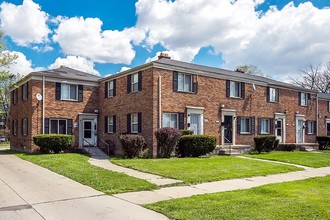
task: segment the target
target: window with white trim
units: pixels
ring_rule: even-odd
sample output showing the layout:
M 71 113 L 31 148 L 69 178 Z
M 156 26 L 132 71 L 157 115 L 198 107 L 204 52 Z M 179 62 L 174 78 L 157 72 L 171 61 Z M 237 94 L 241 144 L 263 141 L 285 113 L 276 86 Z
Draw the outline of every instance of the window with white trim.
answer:
M 251 119 L 250 117 L 241 117 L 240 126 L 240 133 L 251 133 L 252 124 Z
M 61 100 L 78 100 L 78 86 L 76 85 L 62 83 L 61 86 Z
M 307 124 L 307 134 L 315 134 L 315 121 L 308 121 L 306 122 Z
M 132 114 L 131 115 L 131 133 L 138 133 L 138 114 L 136 113 Z
M 109 116 L 108 119 L 108 133 L 114 133 L 114 116 L 112 115 L 113 116 Z
M 108 97 L 113 97 L 114 95 L 114 81 L 109 81 L 108 84 Z
M 178 114 L 176 113 L 163 113 L 162 127 L 165 127 L 178 128 Z
M 240 98 L 241 96 L 241 83 L 233 81 L 230 81 L 230 97 Z
M 270 130 L 270 119 L 268 118 L 261 118 L 260 121 L 260 134 L 267 134 L 271 133 Z
M 192 92 L 192 76 L 190 74 L 178 73 L 178 91 L 187 92 Z
M 22 134 L 23 136 L 27 136 L 28 134 L 28 119 L 26 118 L 25 117 L 22 121 Z
M 278 89 L 276 88 L 269 88 L 269 101 L 272 102 L 278 102 L 279 98 L 278 100 Z
M 308 98 L 307 93 L 305 93 L 301 92 L 300 95 L 300 105 L 303 106 L 307 106 L 307 96 Z
M 49 133 L 52 134 L 67 134 L 67 120 L 65 119 L 50 119 L 49 122 Z
M 132 80 L 131 83 L 132 85 L 131 90 L 132 92 L 136 92 L 139 91 L 138 84 L 139 84 L 138 80 L 139 76 L 138 78 L 138 73 L 134 74 L 133 73 L 131 80 Z

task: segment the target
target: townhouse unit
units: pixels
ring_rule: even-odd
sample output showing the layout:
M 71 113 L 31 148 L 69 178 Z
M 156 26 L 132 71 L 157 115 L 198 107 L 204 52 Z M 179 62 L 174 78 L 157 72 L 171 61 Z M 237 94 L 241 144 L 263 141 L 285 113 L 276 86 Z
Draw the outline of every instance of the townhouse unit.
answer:
M 144 136 L 152 156 L 156 156 L 157 148 L 157 142 L 153 132 L 162 127 L 172 127 L 193 130 L 195 134 L 204 134 L 217 136 L 218 145 L 244 148 L 253 145 L 253 136 L 274 134 L 283 143 L 293 143 L 299 145 L 313 144 L 317 134 L 330 134 L 329 95 L 319 94 L 315 91 L 306 89 L 289 84 L 258 76 L 249 75 L 239 72 L 204 66 L 173 60 L 164 54 L 157 60 L 104 78 L 100 78 L 65 67 L 54 70 L 31 73 L 17 84 L 18 88 L 12 88 L 12 99 L 11 111 L 12 131 L 11 142 L 12 148 L 32 150 L 36 148 L 33 144 L 32 139 L 33 135 L 43 133 L 61 133 L 74 134 L 76 138 L 75 147 L 81 147 L 87 145 L 100 145 L 105 141 L 114 143 L 118 154 L 122 150 L 117 135 L 128 133 L 140 134 Z M 37 94 L 42 97 L 40 102 L 37 98 Z M 24 99 L 26 89 L 28 98 Z M 23 107 L 26 111 L 22 112 Z

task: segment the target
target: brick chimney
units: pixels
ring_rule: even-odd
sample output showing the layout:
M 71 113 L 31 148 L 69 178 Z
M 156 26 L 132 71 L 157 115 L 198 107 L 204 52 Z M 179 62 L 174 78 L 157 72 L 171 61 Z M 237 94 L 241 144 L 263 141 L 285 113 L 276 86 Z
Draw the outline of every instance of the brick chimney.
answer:
M 238 68 L 235 70 L 236 72 L 245 73 L 243 69 L 239 68 Z
M 166 53 L 161 52 L 159 56 L 158 57 L 159 60 L 163 58 L 167 59 L 171 59 L 171 57 Z
M 60 68 L 65 68 L 65 65 L 60 65 Z

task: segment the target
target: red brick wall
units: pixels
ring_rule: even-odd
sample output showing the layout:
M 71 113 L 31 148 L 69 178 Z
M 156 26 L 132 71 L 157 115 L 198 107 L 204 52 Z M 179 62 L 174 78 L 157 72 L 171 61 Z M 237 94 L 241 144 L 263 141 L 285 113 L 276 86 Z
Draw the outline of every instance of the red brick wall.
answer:
M 318 127 L 319 131 L 319 135 L 327 135 L 327 131 L 326 122 L 327 119 L 330 119 L 330 112 L 328 112 L 328 102 L 330 101 L 324 100 L 319 100 L 319 122 Z

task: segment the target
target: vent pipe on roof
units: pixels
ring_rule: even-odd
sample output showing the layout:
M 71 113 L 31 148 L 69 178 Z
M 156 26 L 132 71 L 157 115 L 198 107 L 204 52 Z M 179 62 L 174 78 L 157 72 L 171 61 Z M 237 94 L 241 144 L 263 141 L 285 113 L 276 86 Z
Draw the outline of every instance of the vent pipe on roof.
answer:
M 65 68 L 65 65 L 60 65 L 60 68 Z
M 235 72 L 236 70 L 236 72 L 245 73 L 243 69 L 240 68 L 236 68 Z
M 158 57 L 159 60 L 163 58 L 170 59 L 172 58 L 166 53 L 161 52 L 159 56 Z

